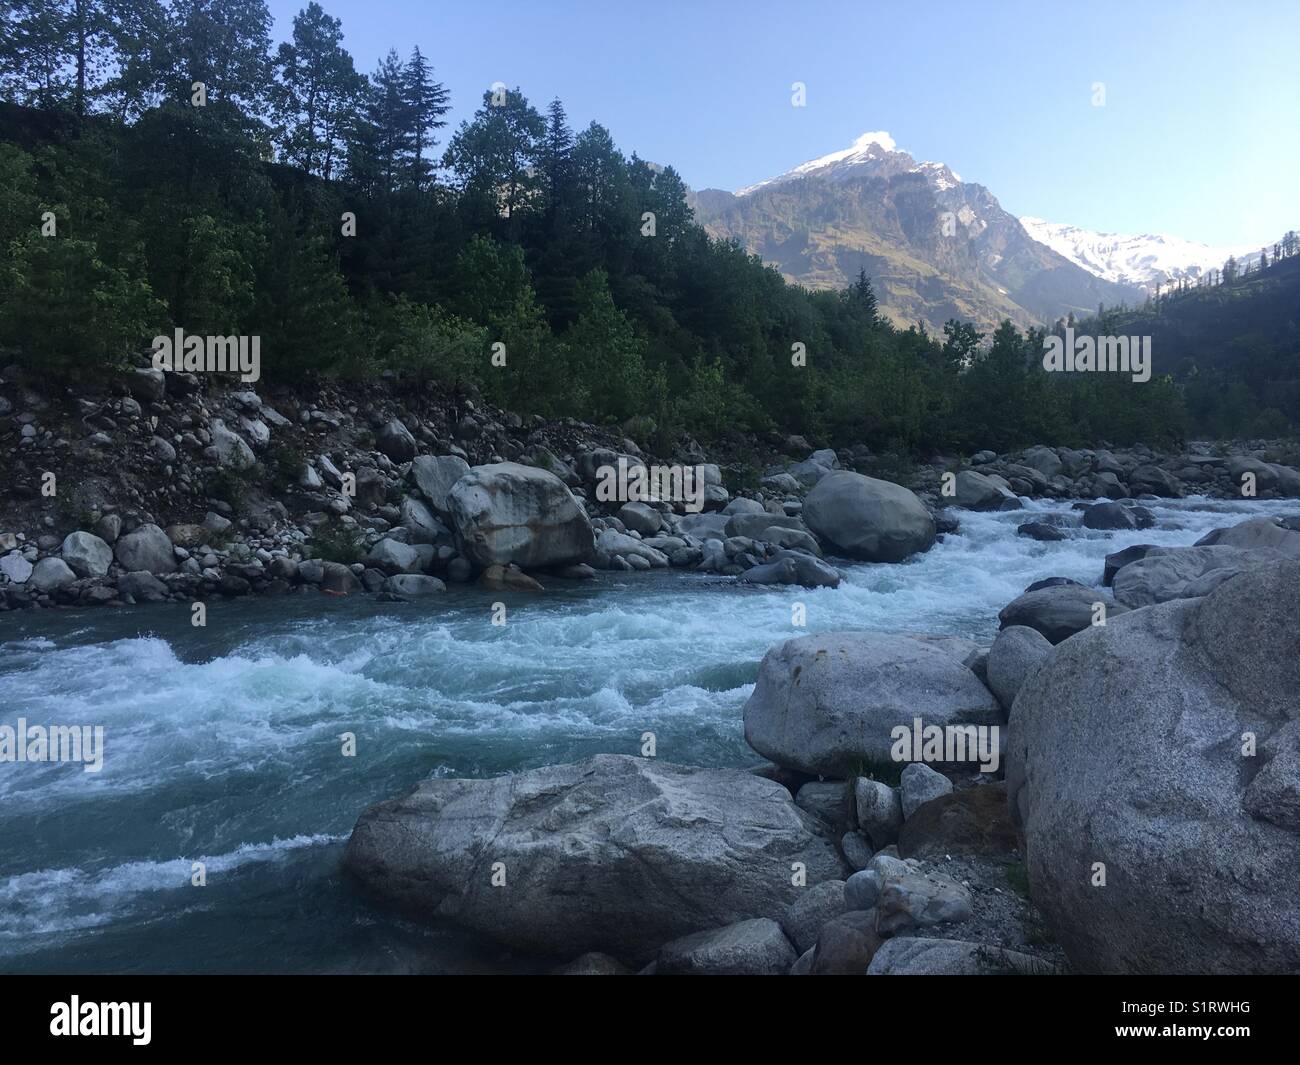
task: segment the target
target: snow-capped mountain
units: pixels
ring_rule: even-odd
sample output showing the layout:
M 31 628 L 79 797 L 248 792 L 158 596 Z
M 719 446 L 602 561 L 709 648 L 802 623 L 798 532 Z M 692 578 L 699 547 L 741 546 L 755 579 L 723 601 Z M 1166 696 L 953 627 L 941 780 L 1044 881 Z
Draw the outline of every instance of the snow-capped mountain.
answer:
M 1211 270 L 1219 270 L 1231 255 L 1243 264 L 1259 258 L 1259 247 L 1215 247 L 1166 235 L 1131 235 L 1102 233 L 1067 224 L 1052 223 L 1036 217 L 1026 216 L 1019 220 L 1032 238 L 1097 276 L 1110 281 L 1137 285 L 1150 289 L 1157 283 L 1183 279 L 1196 280 Z
M 921 173 L 942 192 L 954 188 L 962 179 L 942 163 L 928 162 L 917 164 L 907 152 L 898 148 L 891 135 L 884 131 L 873 131 L 861 134 L 849 148 L 830 153 L 801 164 L 781 174 L 738 190 L 735 195 L 741 197 L 777 184 L 814 176 L 831 181 L 842 180 L 866 174 L 878 177 L 884 171 Z
M 858 136 L 849 147 L 826 154 L 732 193 L 708 188 L 691 195 L 697 218 L 713 236 L 736 240 L 794 281 L 812 288 L 844 289 L 863 270 L 871 277 L 882 309 L 895 323 L 905 327 L 919 322 L 936 333 L 952 318 L 973 321 L 990 332 L 1005 318 L 1023 325 L 1049 323 L 1061 316 L 1142 298 L 1139 288 L 1112 283 L 1032 238 L 987 188 L 964 180 L 943 162 L 920 162 L 899 147 L 889 132 L 871 131 Z

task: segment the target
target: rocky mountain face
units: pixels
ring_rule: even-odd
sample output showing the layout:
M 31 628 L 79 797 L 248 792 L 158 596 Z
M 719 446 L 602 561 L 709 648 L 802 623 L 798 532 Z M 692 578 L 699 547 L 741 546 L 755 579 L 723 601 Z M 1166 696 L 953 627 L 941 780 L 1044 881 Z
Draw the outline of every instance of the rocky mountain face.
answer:
M 1003 209 L 988 188 L 964 181 L 943 163 L 920 162 L 897 148 L 886 133 L 866 133 L 851 148 L 805 163 L 782 175 L 732 193 L 710 188 L 693 195 L 697 219 L 715 236 L 733 238 L 776 267 L 790 280 L 814 288 L 838 289 L 851 283 L 862 269 L 871 277 L 884 313 L 898 325 L 921 323 L 935 332 L 950 318 L 970 319 L 989 330 L 1006 317 L 1024 326 L 1051 322 L 1071 311 L 1078 315 L 1108 305 L 1141 300 L 1141 290 L 1098 277 L 1030 236 L 1018 219 Z

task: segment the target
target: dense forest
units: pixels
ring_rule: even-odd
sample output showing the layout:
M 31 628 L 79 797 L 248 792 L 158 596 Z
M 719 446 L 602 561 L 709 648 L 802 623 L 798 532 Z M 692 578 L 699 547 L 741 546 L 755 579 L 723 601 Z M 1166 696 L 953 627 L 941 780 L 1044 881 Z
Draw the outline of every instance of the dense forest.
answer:
M 649 445 L 668 447 L 684 430 L 706 440 L 775 430 L 896 452 L 1012 447 L 1028 443 L 1165 442 L 1213 423 L 1189 424 L 1186 400 L 1157 352 L 1157 376 L 1142 384 L 1120 374 L 1047 374 L 1041 369 L 1042 334 L 1005 323 L 989 338 L 955 321 L 939 337 L 885 323 L 865 275 L 843 292 L 811 292 L 790 284 L 735 243 L 711 239 L 694 221 L 676 171 L 622 152 L 602 125 L 573 130 L 559 99 L 539 110 L 518 87 L 488 86 L 473 117 L 448 130 L 449 97 L 430 55 L 390 51 L 365 75 L 343 45 L 343 26 L 316 3 L 307 4 L 277 47 L 263 0 L 0 0 L 0 271 L 0 342 L 19 363 L 70 381 L 124 364 L 167 331 L 261 337 L 263 375 L 273 382 L 393 373 L 417 386 L 472 387 L 516 412 L 621 424 Z M 1256 428 L 1249 406 L 1233 432 Z

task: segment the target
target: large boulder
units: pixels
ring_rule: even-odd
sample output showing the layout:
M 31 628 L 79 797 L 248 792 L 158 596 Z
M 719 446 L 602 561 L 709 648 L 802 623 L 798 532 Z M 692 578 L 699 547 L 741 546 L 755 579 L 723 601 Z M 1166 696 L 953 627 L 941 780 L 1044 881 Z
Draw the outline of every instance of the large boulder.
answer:
M 1231 527 L 1214 529 L 1196 541 L 1195 546 L 1225 546 L 1251 550 L 1270 549 L 1292 558 L 1300 558 L 1300 530 L 1287 527 L 1276 517 L 1260 517 L 1247 520 Z
M 1286 561 L 1249 569 L 1204 598 L 1177 600 L 1137 610 L 1066 642 L 1020 692 L 1011 720 L 1007 780 L 1013 813 L 1024 834 L 1031 892 L 1077 971 L 1093 973 L 1296 973 L 1300 956 L 1300 705 L 1300 562 Z
M 1022 503 L 1019 497 L 1003 484 L 986 475 L 974 471 L 964 470 L 955 475 L 953 503 L 959 507 L 975 510 L 1008 510 L 1021 508 Z
M 754 918 L 716 929 L 695 933 L 664 945 L 658 953 L 656 972 L 662 975 L 786 975 L 798 956 L 779 923 L 769 918 Z
M 904 858 L 944 860 L 953 855 L 995 855 L 1012 853 L 1018 848 L 1015 830 L 1010 818 L 1005 783 L 998 781 L 947 793 L 930 800 L 908 817 L 898 836 L 898 853 Z
M 41 593 L 49 593 L 58 591 L 76 581 L 76 574 L 63 560 L 55 557 L 47 557 L 38 561 L 32 569 L 27 582 L 30 587 Z
M 874 954 L 867 970 L 867 975 L 1043 975 L 1055 971 L 1051 964 L 1031 955 L 988 944 L 948 939 L 902 936 L 886 940 Z
M 916 495 L 902 486 L 847 471 L 835 471 L 823 477 L 806 497 L 802 515 L 808 526 L 823 540 L 850 557 L 879 562 L 897 562 L 930 548 L 935 541 L 936 531 L 933 519 Z
M 106 576 L 113 559 L 113 550 L 104 540 L 94 534 L 82 531 L 77 531 L 68 535 L 63 541 L 60 553 L 64 561 L 81 578 Z
M 449 516 L 447 497 L 452 486 L 471 469 L 462 457 L 452 455 L 439 456 L 419 456 L 412 460 L 408 476 L 410 480 L 420 491 L 436 515 L 446 521 Z
M 1130 530 L 1138 528 L 1138 518 L 1133 509 L 1112 501 L 1090 505 L 1083 513 L 1082 523 L 1085 528 L 1097 530 Z
M 990 650 L 986 664 L 987 684 L 1008 712 L 1023 682 L 1051 656 L 1052 644 L 1044 635 L 1035 629 L 1019 625 L 1001 629 Z
M 635 963 L 649 960 L 662 944 L 685 935 L 758 917 L 780 918 L 807 888 L 796 886 L 791 863 L 803 863 L 809 885 L 842 878 L 845 871 L 833 844 L 816 834 L 815 821 L 797 807 L 783 785 L 741 770 L 694 769 L 630 756 L 600 755 L 578 764 L 551 766 L 488 780 L 428 779 L 403 797 L 374 805 L 361 815 L 346 848 L 344 866 L 375 895 L 406 910 L 471 928 L 520 949 L 567 956 L 598 949 Z
M 594 537 L 591 522 L 566 485 L 557 476 L 539 468 L 508 462 L 474 467 L 453 485 L 447 496 L 448 511 L 462 554 L 479 566 L 516 564 L 524 568 L 559 566 L 588 560 L 594 552 Z
M 145 571 L 157 575 L 174 572 L 177 567 L 173 544 L 163 529 L 154 524 L 142 524 L 131 532 L 119 538 L 113 550 L 117 560 L 127 572 Z
M 1112 586 L 1116 600 L 1129 607 L 1135 608 L 1182 598 L 1199 597 L 1249 569 L 1285 558 L 1283 552 L 1264 547 L 1250 550 L 1224 545 L 1178 548 L 1153 548 L 1142 558 L 1120 568 L 1113 577 Z
M 743 708 L 746 741 L 759 753 L 782 766 L 826 776 L 853 776 L 861 763 L 891 761 L 891 729 L 922 719 L 924 725 L 997 724 L 1003 719 L 996 699 L 957 655 L 930 641 L 902 634 L 867 632 L 818 634 L 792 639 L 769 650 L 762 660 L 756 687 Z
M 1007 605 L 999 614 L 1000 627 L 1025 626 L 1037 631 L 1053 644 L 1058 644 L 1091 625 L 1104 616 L 1096 604 L 1102 604 L 1105 619 L 1125 612 L 1129 607 L 1116 603 L 1107 592 L 1075 584 L 1062 584 L 1026 592 Z

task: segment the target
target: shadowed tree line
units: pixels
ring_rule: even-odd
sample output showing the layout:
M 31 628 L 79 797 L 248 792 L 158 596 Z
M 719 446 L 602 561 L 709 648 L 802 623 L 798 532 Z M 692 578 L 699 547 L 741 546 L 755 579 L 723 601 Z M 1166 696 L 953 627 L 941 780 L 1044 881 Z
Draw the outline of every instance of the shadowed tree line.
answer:
M 0 0 L 0 89 L 8 102 L 0 110 L 0 342 L 27 364 L 70 377 L 121 363 L 162 331 L 260 335 L 267 377 L 405 375 L 417 384 L 474 385 L 490 400 L 520 412 L 625 423 L 650 443 L 667 443 L 684 430 L 709 440 L 750 432 L 792 432 L 898 452 L 1178 438 L 1186 429 L 1182 391 L 1164 376 L 1136 385 L 1120 374 L 1050 375 L 1041 370 L 1042 334 L 1004 323 L 991 338 L 951 321 L 940 338 L 884 321 L 866 276 L 842 292 L 811 292 L 790 284 L 734 243 L 712 239 L 693 220 L 684 183 L 674 169 L 623 154 L 599 123 L 575 131 L 558 99 L 539 111 L 517 87 L 492 86 L 469 119 L 447 130 L 448 95 L 429 55 L 388 51 L 366 75 L 344 47 L 341 23 L 311 2 L 294 19 L 289 40 L 272 47 L 270 14 L 260 0 Z

